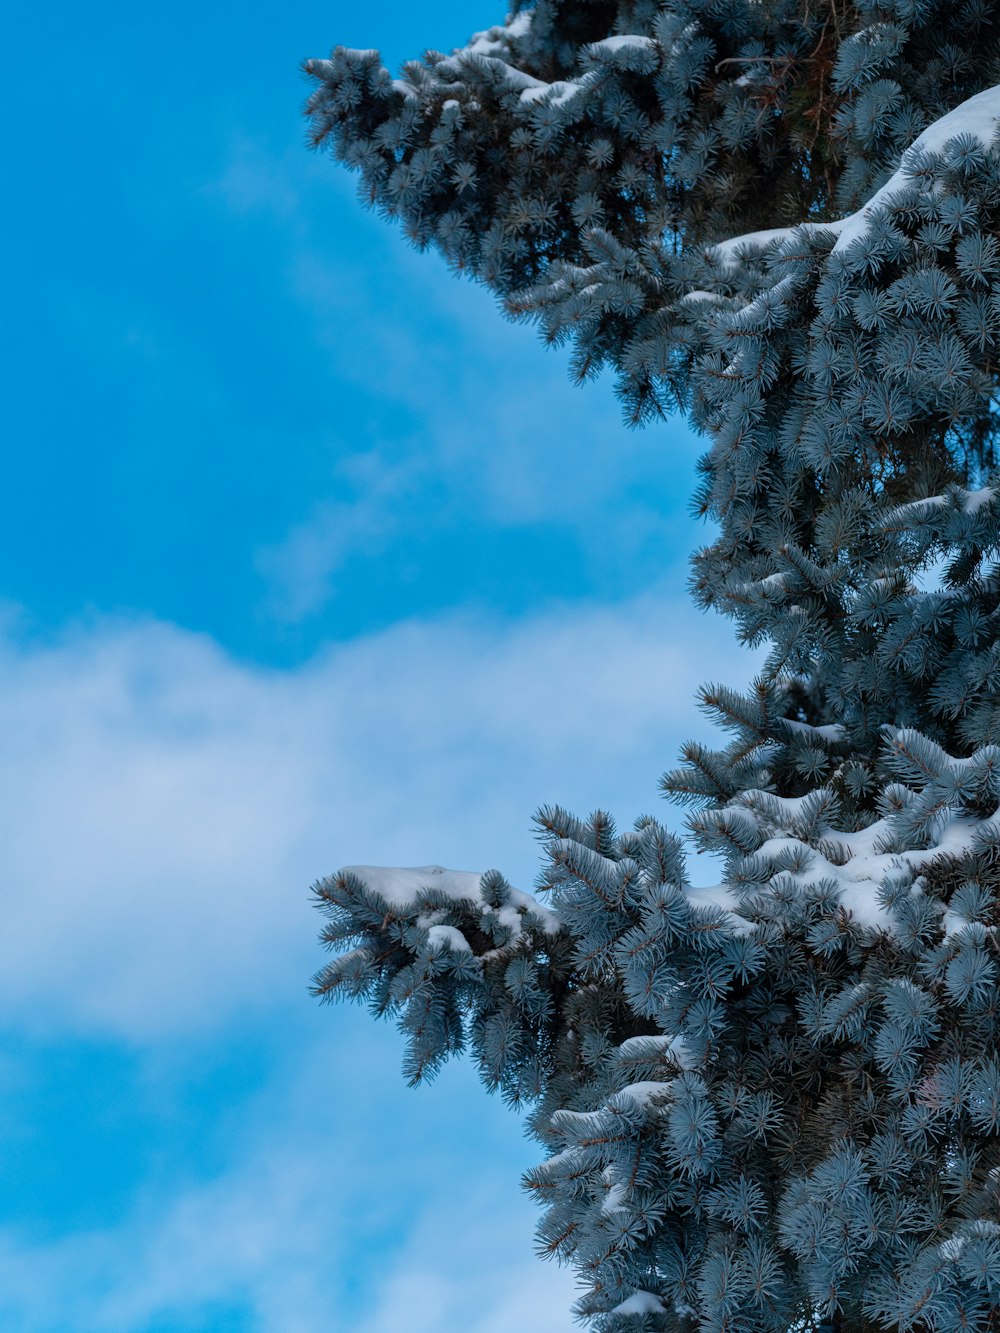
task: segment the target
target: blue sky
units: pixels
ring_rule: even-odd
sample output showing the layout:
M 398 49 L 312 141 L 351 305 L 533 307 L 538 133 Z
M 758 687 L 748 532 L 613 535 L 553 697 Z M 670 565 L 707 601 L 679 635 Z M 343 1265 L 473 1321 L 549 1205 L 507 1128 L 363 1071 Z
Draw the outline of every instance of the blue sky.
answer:
M 569 1330 L 570 1276 L 533 1259 L 533 1213 L 516 1180 L 535 1155 L 514 1118 L 459 1065 L 423 1091 L 402 1086 L 397 1034 L 351 1009 L 320 1010 L 305 993 L 320 957 L 307 885 L 345 862 L 499 867 L 527 888 L 535 872 L 531 809 L 554 799 L 584 812 L 601 803 L 626 820 L 656 805 L 656 779 L 687 735 L 707 732 L 691 701 L 700 679 L 747 677 L 726 626 L 696 614 L 685 601 L 685 556 L 705 535 L 686 513 L 698 446 L 678 421 L 640 434 L 624 430 L 609 384 L 577 390 L 529 329 L 504 323 L 487 293 L 454 279 L 357 204 L 351 178 L 303 148 L 301 59 L 339 42 L 380 47 L 392 65 L 428 46 L 450 48 L 504 15 L 481 0 L 429 6 L 217 4 L 21 6 L 12 19 L 3 89 L 15 207 L 4 210 L 6 483 L 0 501 L 0 1014 L 0 1324 L 29 1333 L 389 1333 L 507 1333 Z

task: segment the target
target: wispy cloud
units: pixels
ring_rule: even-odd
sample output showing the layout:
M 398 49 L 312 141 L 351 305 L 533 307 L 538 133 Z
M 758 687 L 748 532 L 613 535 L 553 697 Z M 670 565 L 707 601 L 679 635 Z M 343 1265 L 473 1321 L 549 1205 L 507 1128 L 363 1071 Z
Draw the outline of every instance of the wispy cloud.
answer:
M 257 565 L 268 590 L 266 602 L 267 612 L 278 621 L 295 624 L 323 607 L 332 595 L 335 577 L 346 563 L 358 560 L 374 562 L 391 550 L 405 528 L 433 524 L 436 517 L 427 511 L 429 496 L 439 489 L 432 474 L 432 460 L 418 454 L 399 462 L 376 447 L 349 456 L 331 469 L 338 495 L 315 503 L 307 517 L 293 525 L 281 541 L 258 552 Z
M 391 456 L 365 429 L 354 445 L 362 455 L 379 458 L 395 483 L 405 470 L 408 485 L 387 486 L 375 472 L 358 495 L 367 506 L 375 505 L 398 540 L 422 528 L 467 522 L 488 527 L 543 525 L 561 531 L 579 545 L 583 559 L 630 587 L 662 569 L 664 549 L 679 556 L 700 538 L 686 511 L 698 445 L 680 419 L 650 431 L 631 432 L 622 425 L 610 375 L 581 389 L 568 382 L 564 353 L 545 353 L 531 329 L 512 326 L 501 317 L 492 298 L 471 283 L 458 284 L 436 256 L 403 251 L 396 236 L 385 237 L 385 263 L 345 275 L 311 239 L 300 244 L 291 259 L 293 288 L 312 320 L 311 340 L 326 348 L 339 375 L 385 400 L 394 400 L 411 425 L 396 438 Z M 341 511 L 317 508 L 292 528 L 286 540 L 289 551 L 300 547 L 305 533 L 318 549 L 340 523 Z M 281 572 L 283 550 L 272 552 L 271 571 Z
M 269 269 L 284 272 L 281 299 L 269 316 L 283 320 L 297 345 L 321 350 L 325 377 L 315 385 L 314 422 L 327 435 L 330 465 L 301 511 L 259 554 L 265 612 L 292 624 L 319 613 L 340 591 L 338 580 L 345 558 L 377 560 L 382 552 L 461 532 L 471 544 L 483 533 L 534 529 L 573 544 L 583 576 L 601 597 L 650 583 L 662 570 L 665 551 L 681 555 L 700 537 L 685 511 L 699 445 L 679 419 L 647 432 L 625 429 L 610 377 L 578 389 L 568 381 L 565 350 L 544 351 L 533 329 L 508 323 L 484 288 L 456 280 L 437 254 L 413 252 L 395 228 L 359 209 L 351 178 L 328 162 L 244 137 L 235 140 L 201 197 L 240 219 L 257 221 L 265 235 Z

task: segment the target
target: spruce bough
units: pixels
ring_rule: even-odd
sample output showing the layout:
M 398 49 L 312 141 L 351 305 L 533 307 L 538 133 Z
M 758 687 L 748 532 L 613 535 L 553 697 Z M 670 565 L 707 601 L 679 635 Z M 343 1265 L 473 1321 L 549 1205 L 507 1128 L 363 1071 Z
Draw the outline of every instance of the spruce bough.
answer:
M 335 956 L 315 980 L 318 995 L 358 997 L 401 1024 L 413 1081 L 467 1049 L 489 1088 L 529 1110 L 529 1125 L 548 1157 L 525 1181 L 544 1209 L 539 1249 L 575 1265 L 585 1289 L 576 1310 L 598 1333 L 788 1333 L 789 1329 L 992 1330 L 1000 1328 L 1000 496 L 995 414 L 1000 318 L 1000 6 L 981 0 L 535 0 L 451 55 L 429 52 L 393 79 L 375 52 L 340 49 L 306 67 L 317 82 L 308 107 L 314 139 L 359 173 L 363 198 L 495 291 L 513 316 L 537 321 L 547 342 L 569 344 L 578 379 L 612 367 L 628 418 L 638 425 L 680 408 L 708 440 L 696 504 L 718 533 L 693 559 L 694 597 L 733 619 L 741 640 L 770 650 L 748 693 L 707 685 L 701 699 L 729 737 L 718 749 L 691 742 L 663 790 L 693 808 L 687 823 L 699 846 L 725 857 L 725 884 L 710 890 L 689 886 L 681 841 L 650 816 L 621 834 L 601 811 L 585 822 L 555 807 L 537 814 L 547 857 L 538 898 L 513 889 L 500 874 L 351 867 L 315 886 Z

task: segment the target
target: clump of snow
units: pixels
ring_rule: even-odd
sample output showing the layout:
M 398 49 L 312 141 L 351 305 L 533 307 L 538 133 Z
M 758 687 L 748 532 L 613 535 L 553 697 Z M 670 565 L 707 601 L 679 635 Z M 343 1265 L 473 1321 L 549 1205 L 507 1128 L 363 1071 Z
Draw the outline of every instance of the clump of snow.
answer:
M 711 255 L 724 266 L 736 263 L 741 257 L 741 252 L 749 252 L 753 250 L 764 250 L 790 238 L 797 228 L 792 226 L 757 231 L 721 241 L 711 247 Z M 802 225 L 823 225 L 821 224 L 798 224 Z
M 536 102 L 548 97 L 550 104 L 556 106 L 565 105 L 584 89 L 582 84 L 570 81 L 556 81 L 552 83 L 538 83 L 534 86 L 525 88 L 520 94 L 520 103 Z
M 343 868 L 345 872 L 352 874 L 366 883 L 368 887 L 393 906 L 405 908 L 415 905 L 419 893 L 425 889 L 432 889 L 459 900 L 476 901 L 479 897 L 481 875 L 477 872 L 449 870 L 439 865 L 429 865 L 409 868 L 356 865 Z
M 844 726 L 838 723 L 814 725 L 791 719 L 786 718 L 783 723 L 793 731 L 806 735 L 815 736 L 829 743 L 834 744 L 844 740 L 846 735 Z
M 427 927 L 428 933 L 428 943 L 432 948 L 437 947 L 451 950 L 453 952 L 460 952 L 473 953 L 472 949 L 462 932 L 456 928 L 448 925 L 438 924 L 432 924 Z M 417 924 L 423 924 L 419 918 Z
M 621 1184 L 611 1183 L 608 1187 L 607 1195 L 601 1206 L 601 1212 L 606 1216 L 610 1216 L 617 1211 L 626 1211 L 627 1192 Z M 606 1170 L 603 1174 L 606 1180 L 609 1174 Z
M 555 934 L 560 929 L 561 923 L 556 912 L 542 904 L 532 895 L 513 888 L 509 892 L 509 901 L 499 908 L 494 908 L 483 900 L 481 890 L 482 875 L 478 872 L 451 870 L 439 865 L 415 867 L 389 867 L 354 865 L 343 868 L 345 873 L 350 873 L 363 882 L 389 905 L 402 911 L 416 910 L 421 892 L 428 890 L 444 894 L 457 901 L 467 902 L 479 909 L 494 914 L 517 935 L 521 934 L 523 914 L 529 912 L 540 920 L 546 932 Z M 446 927 L 430 927 L 441 930 Z
M 530 29 L 533 15 L 531 11 L 522 11 L 502 25 L 496 25 L 486 30 L 474 34 L 471 40 L 463 50 L 472 54 L 487 55 L 502 54 L 511 40 L 525 37 Z
M 975 514 L 984 506 L 993 502 L 997 493 L 990 487 L 984 487 L 978 490 L 966 492 L 963 504 L 963 511 L 968 514 Z
M 728 913 L 729 917 L 727 924 L 736 934 L 747 933 L 754 928 L 753 924 L 735 914 L 739 904 L 738 896 L 730 886 L 725 884 L 693 887 L 685 891 L 686 895 L 693 906 L 714 906 Z
M 719 294 L 703 290 L 693 290 L 684 294 L 680 299 L 680 304 L 692 304 L 696 302 L 702 302 L 718 304 L 726 299 Z
M 953 485 L 944 493 L 923 497 L 893 508 L 882 521 L 882 526 L 887 530 L 899 530 L 908 526 L 911 516 L 917 520 L 928 517 L 931 511 L 957 503 L 962 512 L 971 516 L 997 500 L 997 490 L 988 486 L 973 490 L 967 490 Z
M 860 925 L 882 933 L 895 934 L 895 924 L 891 910 L 879 903 L 877 891 L 893 872 L 908 868 L 915 876 L 942 857 L 961 857 L 973 848 L 987 826 L 1000 820 L 1000 809 L 988 821 L 958 816 L 946 818 L 932 845 L 924 848 L 887 852 L 880 849 L 893 841 L 891 819 L 881 819 L 864 829 L 853 832 L 830 832 L 823 841 L 828 855 L 794 837 L 772 837 L 753 854 L 761 861 L 780 858 L 782 854 L 795 851 L 798 868 L 781 871 L 783 877 L 804 888 L 833 883 L 842 904 Z M 915 881 L 912 891 L 920 892 L 919 883 Z M 952 929 L 962 928 L 957 923 L 954 918 Z
M 633 1083 L 621 1089 L 614 1095 L 618 1097 L 626 1097 L 638 1106 L 646 1106 L 669 1095 L 672 1088 L 672 1082 L 650 1081 L 646 1080 Z
M 588 52 L 598 53 L 602 51 L 611 52 L 617 52 L 624 49 L 632 49 L 651 50 L 655 48 L 655 42 L 651 37 L 638 35 L 615 35 L 590 44 L 586 48 Z
M 545 90 L 553 86 L 507 63 L 503 58 L 479 53 L 472 53 L 493 73 L 499 83 L 506 86 L 510 91 Z M 461 75 L 463 71 L 463 62 L 471 54 L 467 49 L 440 63 L 439 68 Z
M 615 1314 L 630 1315 L 658 1314 L 665 1313 L 667 1308 L 658 1296 L 648 1291 L 640 1290 L 613 1308 L 611 1313 Z
M 475 34 L 468 45 L 455 51 L 451 57 L 441 63 L 440 68 L 460 72 L 462 61 L 471 56 L 488 61 L 498 82 L 519 93 L 520 103 L 527 105 L 544 100 L 551 106 L 564 106 L 589 88 L 593 81 L 593 72 L 583 74 L 579 80 L 558 80 L 550 83 L 539 79 L 508 63 L 511 40 L 526 37 L 530 29 L 532 15 L 530 11 L 522 11 L 506 23 Z M 616 35 L 591 44 L 585 49 L 594 59 L 628 50 L 655 50 L 653 38 L 639 35 Z
M 675 1036 L 651 1034 L 627 1039 L 619 1045 L 618 1050 L 620 1055 L 627 1059 L 641 1057 L 649 1046 L 659 1047 L 664 1058 L 668 1058 L 682 1069 L 693 1069 L 696 1063 L 684 1038 Z

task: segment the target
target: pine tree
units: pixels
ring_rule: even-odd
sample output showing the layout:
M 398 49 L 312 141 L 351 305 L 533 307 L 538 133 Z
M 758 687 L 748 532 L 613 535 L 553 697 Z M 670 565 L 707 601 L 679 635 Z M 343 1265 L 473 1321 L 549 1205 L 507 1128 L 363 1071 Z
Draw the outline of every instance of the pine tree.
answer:
M 488 1086 L 522 1107 L 548 1157 L 525 1181 L 543 1207 L 540 1250 L 575 1265 L 586 1287 L 577 1312 L 601 1332 L 785 1333 L 792 1329 L 1000 1330 L 1000 486 L 994 418 L 1000 333 L 1000 5 L 969 0 L 538 0 L 449 55 L 431 51 L 392 78 L 374 52 L 342 49 L 306 65 L 317 84 L 308 107 L 314 139 L 359 173 L 363 198 L 497 293 L 511 316 L 537 321 L 547 342 L 568 345 L 580 381 L 612 367 L 628 419 L 638 425 L 681 409 L 708 440 L 696 504 L 719 535 L 693 558 L 694 597 L 733 619 L 742 642 L 770 646 L 765 666 L 747 693 L 706 685 L 701 701 L 728 735 L 719 749 L 691 742 L 663 790 L 691 807 L 689 830 L 699 846 L 725 857 L 724 885 L 692 889 L 680 839 L 648 816 L 623 833 L 600 811 L 584 822 L 557 808 L 537 814 L 547 857 L 538 898 L 513 890 L 502 875 L 350 868 L 315 886 L 335 956 L 315 981 L 321 997 L 354 996 L 401 1023 L 413 1081 L 465 1048 Z

